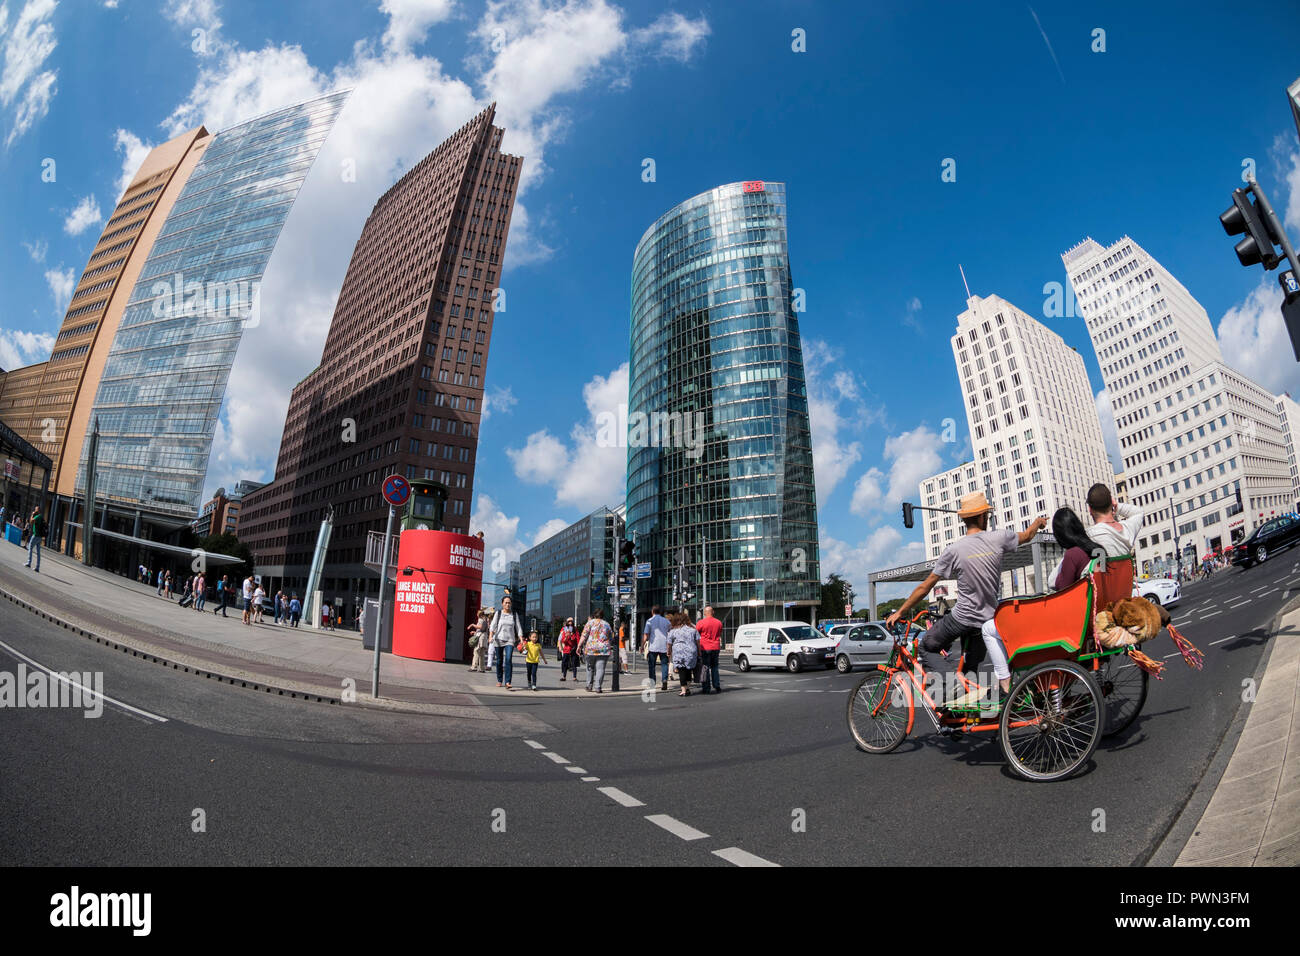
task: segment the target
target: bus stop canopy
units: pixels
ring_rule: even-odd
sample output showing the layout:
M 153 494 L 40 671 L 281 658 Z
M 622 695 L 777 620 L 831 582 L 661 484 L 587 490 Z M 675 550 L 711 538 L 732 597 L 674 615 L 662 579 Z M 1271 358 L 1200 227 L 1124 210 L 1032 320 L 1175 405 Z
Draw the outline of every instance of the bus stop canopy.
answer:
M 1060 559 L 1063 552 L 1050 532 L 1041 532 L 1030 542 L 1003 556 L 1004 592 L 1008 586 L 1006 582 L 1009 574 L 1011 596 L 1045 591 L 1046 574 Z M 868 575 L 868 597 L 871 616 L 875 617 L 877 605 L 877 585 L 892 583 L 921 583 L 934 571 L 935 558 L 898 567 L 870 571 Z M 1028 574 L 1029 568 L 1033 573 L 1031 579 Z M 1017 588 L 1025 588 L 1022 593 Z

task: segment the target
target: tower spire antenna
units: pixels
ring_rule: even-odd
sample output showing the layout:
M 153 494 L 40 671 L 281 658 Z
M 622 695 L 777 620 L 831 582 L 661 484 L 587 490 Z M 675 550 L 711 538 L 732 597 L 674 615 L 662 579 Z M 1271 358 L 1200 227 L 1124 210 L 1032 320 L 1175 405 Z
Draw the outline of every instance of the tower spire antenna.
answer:
M 965 287 L 966 295 L 968 302 L 971 297 L 970 289 L 961 264 L 959 264 L 959 271 L 961 275 L 964 287 Z

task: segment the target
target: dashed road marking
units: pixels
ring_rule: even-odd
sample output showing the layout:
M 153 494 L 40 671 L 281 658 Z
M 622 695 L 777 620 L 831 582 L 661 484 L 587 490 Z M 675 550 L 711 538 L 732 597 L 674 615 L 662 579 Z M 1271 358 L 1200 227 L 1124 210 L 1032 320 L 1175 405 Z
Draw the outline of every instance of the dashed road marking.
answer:
M 1275 579 L 1273 583 L 1276 584 L 1281 582 L 1287 578 L 1287 575 L 1283 575 L 1283 576 L 1277 579 Z
M 1250 593 L 1254 594 L 1259 591 L 1263 590 L 1269 585 L 1264 585 L 1257 588 L 1251 589 Z
M 1202 620 L 1222 613 L 1222 610 L 1214 610 L 1216 611 L 1209 612 L 1202 615 L 1199 619 Z
M 535 749 L 541 750 L 545 750 L 545 745 L 533 740 L 525 739 L 524 743 L 531 747 Z
M 769 861 L 736 847 L 730 847 L 713 851 L 713 855 L 717 856 L 737 866 L 746 867 L 779 867 L 780 865 Z
M 576 774 L 586 774 L 587 772 L 585 769 L 571 765 L 564 767 L 568 772 Z
M 1231 604 L 1227 605 L 1230 609 L 1234 609 L 1245 606 L 1251 603 L 1253 599 L 1248 599 L 1236 604 Z
M 597 782 L 601 779 L 596 776 L 586 776 L 581 778 L 583 782 Z
M 1268 594 L 1277 592 L 1279 589 L 1275 587 L 1269 590 L 1262 593 L 1259 597 L 1262 597 Z
M 642 802 L 615 787 L 607 786 L 596 789 L 624 807 L 636 807 L 646 805 Z
M 685 841 L 691 841 L 708 838 L 708 834 L 694 828 L 670 816 L 663 814 L 646 815 L 645 819 L 657 825 Z
M 1213 646 L 1234 639 L 1237 635 L 1231 635 L 1231 636 L 1215 641 L 1209 643 L 1207 646 Z
M 558 764 L 566 764 L 570 762 L 556 753 L 547 751 L 542 754 L 544 756 Z

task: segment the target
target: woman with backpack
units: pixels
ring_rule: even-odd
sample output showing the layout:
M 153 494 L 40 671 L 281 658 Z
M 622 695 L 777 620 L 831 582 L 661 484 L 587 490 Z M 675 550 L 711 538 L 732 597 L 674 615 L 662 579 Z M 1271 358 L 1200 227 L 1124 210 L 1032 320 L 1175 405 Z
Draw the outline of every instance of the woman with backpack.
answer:
M 495 612 L 489 627 L 489 638 L 495 650 L 495 661 L 498 687 L 503 686 L 507 689 L 513 689 L 511 685 L 513 670 L 513 655 L 516 644 L 520 643 L 526 635 L 521 614 L 513 608 L 511 597 L 507 596 L 502 599 L 501 607 Z

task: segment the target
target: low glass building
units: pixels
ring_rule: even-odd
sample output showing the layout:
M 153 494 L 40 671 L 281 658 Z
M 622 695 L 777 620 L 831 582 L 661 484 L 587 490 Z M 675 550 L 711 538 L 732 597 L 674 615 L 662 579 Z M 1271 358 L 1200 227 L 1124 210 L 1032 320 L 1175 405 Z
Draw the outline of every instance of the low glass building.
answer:
M 639 561 L 652 564 L 652 576 L 638 591 L 641 618 L 652 604 L 679 605 L 678 577 L 689 580 L 687 605 L 713 604 L 728 636 L 742 623 L 790 618 L 811 621 L 821 600 L 815 484 L 800 335 L 789 264 L 784 183 L 748 182 L 721 186 L 687 200 L 662 215 L 645 233 L 635 249 L 631 288 L 627 501 L 628 533 L 637 541 Z
M 537 628 L 541 634 L 553 636 L 559 632 L 555 624 L 570 616 L 582 627 L 595 607 L 603 609 L 607 621 L 613 620 L 614 601 L 608 590 L 610 576 L 615 573 L 624 524 L 621 509 L 600 508 L 521 554 L 518 564 L 517 590 L 522 591 L 529 626 Z
M 140 534 L 141 517 L 158 531 L 190 522 L 199 506 L 216 425 L 230 371 L 245 326 L 258 320 L 258 291 L 263 271 L 301 186 L 348 95 L 344 90 L 270 113 L 214 134 L 166 219 L 131 294 L 108 355 L 90 418 L 100 426 L 96 493 L 100 503 L 135 515 L 134 534 Z M 83 449 L 75 492 L 85 494 L 86 453 Z

